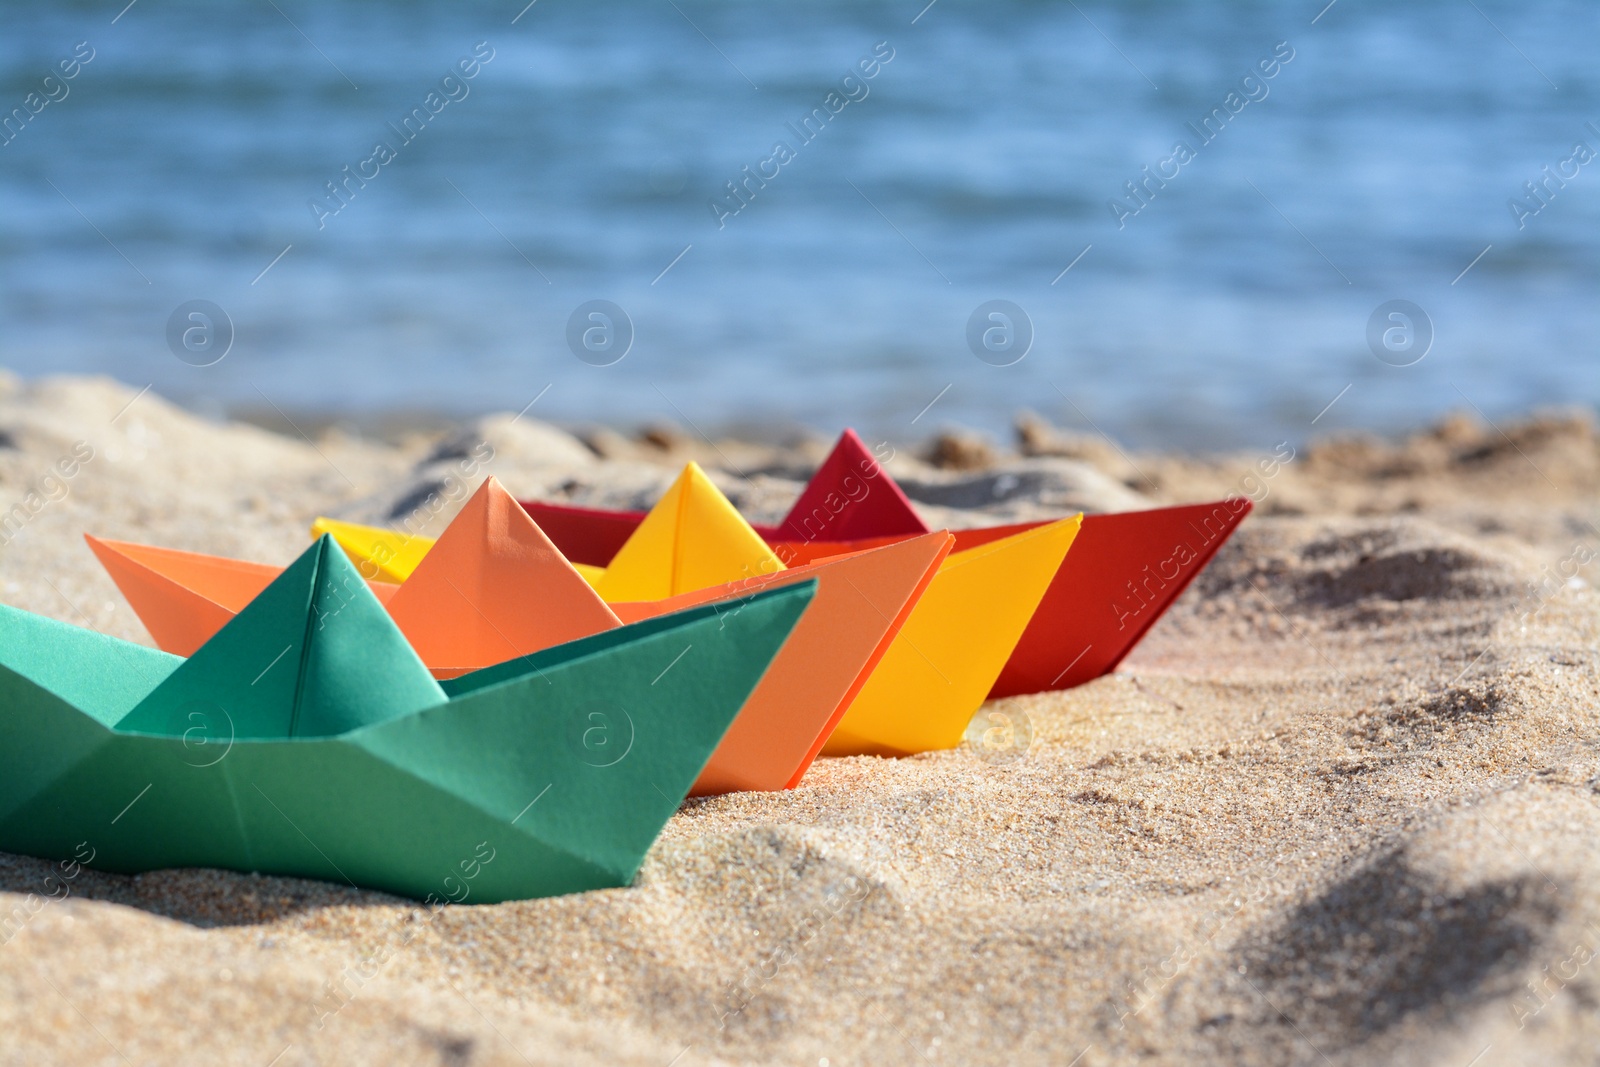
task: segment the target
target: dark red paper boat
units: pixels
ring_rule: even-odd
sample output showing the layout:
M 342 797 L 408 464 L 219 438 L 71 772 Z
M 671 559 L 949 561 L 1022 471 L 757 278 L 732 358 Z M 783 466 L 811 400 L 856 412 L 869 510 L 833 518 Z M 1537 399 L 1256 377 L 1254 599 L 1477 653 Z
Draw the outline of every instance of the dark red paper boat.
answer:
M 1112 671 L 1212 558 L 1253 507 L 1248 499 L 1232 496 L 1221 501 L 1141 511 L 1086 516 L 1081 530 L 989 696 L 994 697 L 1070 688 Z M 782 522 L 755 528 L 791 566 L 930 532 L 909 501 L 853 430 L 846 430 Z M 523 506 L 570 561 L 606 566 L 644 517 L 644 512 L 614 511 L 524 500 Z M 957 552 L 1045 524 L 1041 521 L 953 531 Z

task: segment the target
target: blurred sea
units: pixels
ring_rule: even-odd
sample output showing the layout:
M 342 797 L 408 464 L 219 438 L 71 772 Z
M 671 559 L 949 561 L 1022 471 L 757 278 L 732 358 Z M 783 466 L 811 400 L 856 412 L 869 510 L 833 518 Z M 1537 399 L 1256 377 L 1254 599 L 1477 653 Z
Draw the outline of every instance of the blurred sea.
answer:
M 1259 447 L 1333 428 L 1399 429 L 1455 407 L 1497 416 L 1541 403 L 1599 403 L 1600 164 L 1574 163 L 1534 201 L 1524 187 L 1569 160 L 1578 141 L 1600 151 L 1600 5 L 1571 0 L 973 2 L 634 0 L 461 3 L 385 0 L 117 1 L 0 5 L 0 116 L 36 93 L 61 97 L 9 126 L 0 150 L 0 362 L 26 374 L 101 371 L 207 411 L 265 408 L 358 416 L 402 408 L 454 414 L 525 406 L 541 418 L 774 430 L 796 423 L 905 438 L 955 422 L 1002 433 L 1020 407 L 1146 446 Z M 166 321 L 179 304 L 200 298 L 224 308 L 236 333 L 226 359 L 198 368 L 169 352 Z M 1401 368 L 1368 350 L 1368 317 L 1392 298 L 1420 305 L 1436 333 L 1425 359 Z M 979 360 L 968 347 L 968 317 L 994 298 L 1018 304 L 1033 323 L 1032 350 L 1008 367 Z M 615 302 L 634 324 L 632 350 L 608 367 L 569 351 L 568 317 L 591 299 Z M 735 215 L 709 206 L 781 141 L 794 153 Z M 324 186 L 369 159 L 380 140 L 396 150 L 339 204 Z M 1138 203 L 1124 185 L 1162 167 L 1182 139 L 1195 154 Z M 793 128 L 833 91 L 850 100 L 809 143 Z M 433 92 L 452 95 L 406 144 L 394 128 Z M 882 41 L 893 56 L 870 80 L 840 81 Z M 494 56 L 468 81 L 440 82 L 479 43 Z M 94 51 L 70 81 L 42 81 L 81 41 Z M 1240 83 L 1281 42 L 1294 56 L 1269 79 Z M 1208 144 L 1191 125 L 1223 107 Z

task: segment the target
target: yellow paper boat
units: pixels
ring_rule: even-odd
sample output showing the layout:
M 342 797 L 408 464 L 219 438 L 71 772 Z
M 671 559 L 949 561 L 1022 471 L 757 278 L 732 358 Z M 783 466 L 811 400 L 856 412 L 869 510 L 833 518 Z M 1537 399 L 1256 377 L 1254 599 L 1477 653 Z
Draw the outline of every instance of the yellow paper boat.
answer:
M 823 756 L 872 754 L 894 756 L 955 747 L 1005 665 L 1078 532 L 1083 517 L 1079 515 L 948 556 L 877 667 L 823 748 Z

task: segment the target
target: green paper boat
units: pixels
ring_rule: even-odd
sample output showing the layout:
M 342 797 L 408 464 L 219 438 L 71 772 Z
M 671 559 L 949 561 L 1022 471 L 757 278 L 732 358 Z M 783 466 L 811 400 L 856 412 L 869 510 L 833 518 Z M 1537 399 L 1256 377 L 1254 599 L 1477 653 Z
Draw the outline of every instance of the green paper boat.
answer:
M 211 867 L 331 880 L 431 901 L 492 902 L 627 885 L 807 605 L 815 582 L 665 616 L 570 643 L 439 686 L 342 552 L 325 536 L 188 660 L 0 605 L 0 850 L 130 873 L 170 867 Z

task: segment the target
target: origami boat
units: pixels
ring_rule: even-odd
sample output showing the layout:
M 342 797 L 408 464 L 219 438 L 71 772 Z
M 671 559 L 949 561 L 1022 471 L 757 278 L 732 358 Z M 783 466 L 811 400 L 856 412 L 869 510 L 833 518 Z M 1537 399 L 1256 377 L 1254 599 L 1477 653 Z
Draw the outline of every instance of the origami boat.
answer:
M 811 582 L 755 594 L 728 610 L 701 607 L 572 641 L 521 661 L 518 670 L 436 682 L 345 556 L 323 537 L 187 660 L 7 607 L 0 607 L 0 687 L 9 711 L 0 720 L 0 850 L 78 862 L 113 871 L 202 866 L 331 880 L 427 900 L 491 902 L 626 885 L 812 598 Z
M 1083 517 L 1082 530 L 989 693 L 993 697 L 1074 687 L 1114 670 L 1201 571 L 1251 511 L 1251 502 L 1239 496 L 1209 503 Z M 801 563 L 837 552 L 858 550 L 926 532 L 928 528 L 874 455 L 853 431 L 846 430 L 782 523 L 753 528 L 787 564 Z M 576 563 L 604 568 L 643 519 L 644 513 L 595 509 L 545 502 L 521 502 L 564 554 Z M 1040 522 L 956 531 L 952 561 L 971 548 L 1040 527 Z
M 369 582 L 411 645 L 437 678 L 450 678 L 622 624 L 700 604 L 732 600 L 756 590 L 817 579 L 818 595 L 698 778 L 691 796 L 745 790 L 778 790 L 797 784 L 928 584 L 952 544 L 949 534 L 936 533 L 791 570 L 760 576 L 666 600 L 619 604 L 617 614 L 569 567 L 512 497 L 491 478 L 482 485 L 402 585 Z M 186 649 L 167 645 L 173 635 L 197 648 L 279 572 L 270 566 L 92 538 L 87 540 L 161 647 L 178 653 Z
M 1021 531 L 946 558 L 821 751 L 827 755 L 864 754 L 900 755 L 954 746 L 999 675 L 1077 534 L 1080 516 Z M 626 596 L 680 597 L 709 582 L 720 582 L 723 596 L 729 588 L 787 572 L 782 562 L 697 466 L 691 462 L 653 510 L 637 526 L 595 584 L 597 591 Z M 359 553 L 384 544 L 385 531 L 360 526 L 359 537 L 344 546 L 362 565 L 367 561 Z M 892 538 L 867 548 L 882 548 L 906 539 Z M 428 564 L 424 555 L 416 573 Z

